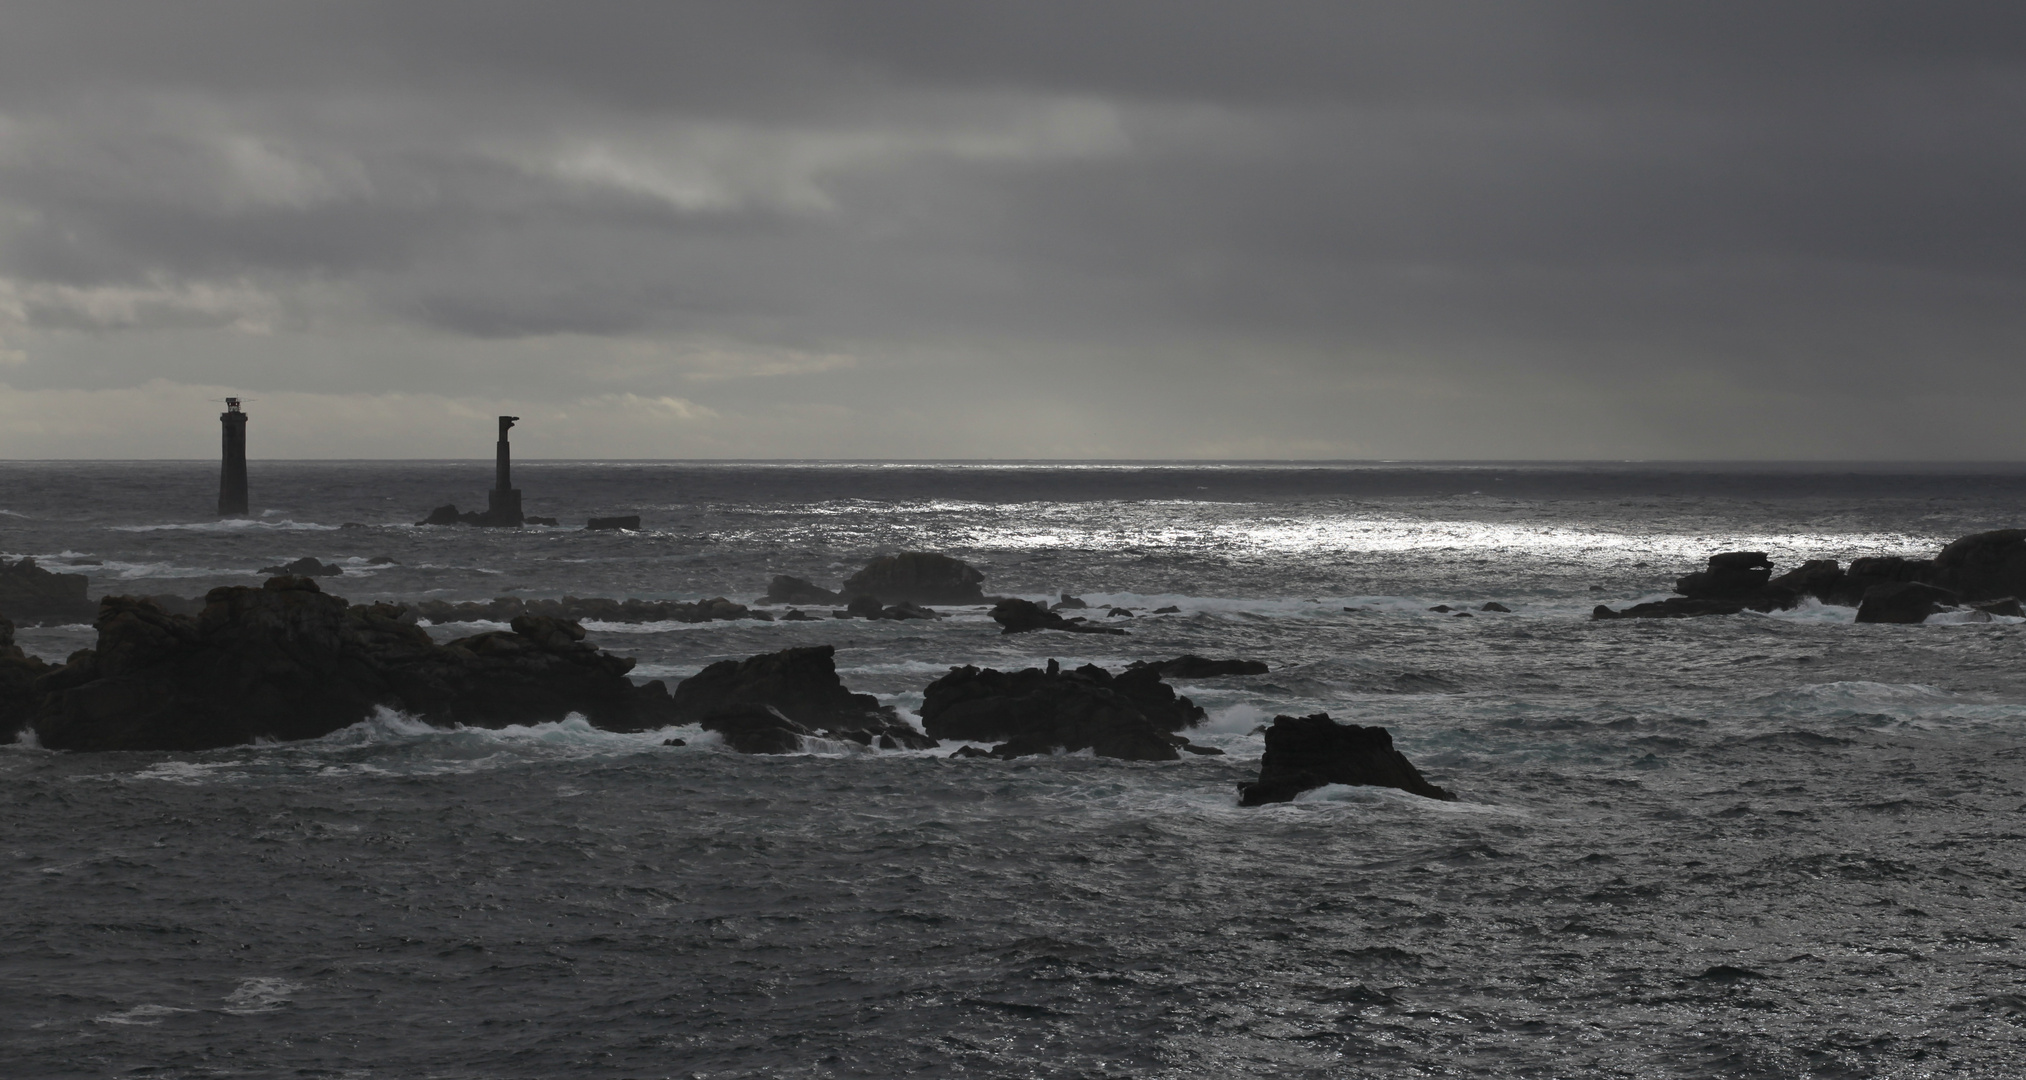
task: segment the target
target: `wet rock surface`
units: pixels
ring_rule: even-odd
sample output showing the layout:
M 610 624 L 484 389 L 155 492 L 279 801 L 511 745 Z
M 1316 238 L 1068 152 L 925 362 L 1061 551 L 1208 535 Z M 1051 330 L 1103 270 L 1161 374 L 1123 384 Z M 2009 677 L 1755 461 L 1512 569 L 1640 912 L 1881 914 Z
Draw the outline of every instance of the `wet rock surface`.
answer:
M 1344 724 L 1333 720 L 1326 712 L 1297 717 L 1277 715 L 1265 734 L 1265 748 L 1257 781 L 1239 785 L 1241 806 L 1293 801 L 1298 794 L 1331 784 L 1390 787 L 1437 800 L 1453 801 L 1456 794 L 1427 781 L 1405 756 L 1394 748 L 1390 733 L 1384 727 Z
M 772 604 L 834 604 L 842 601 L 840 595 L 816 585 L 805 579 L 788 575 L 777 575 L 770 581 L 767 593 L 757 602 Z
M 343 568 L 335 564 L 327 564 L 313 557 L 306 556 L 287 563 L 260 569 L 259 574 L 271 576 L 283 576 L 288 575 L 308 577 L 341 576 L 344 572 Z
M 1204 711 L 1163 683 L 1153 667 L 1132 669 L 1116 676 L 1095 664 L 1064 672 L 1052 661 L 1047 669 L 1030 668 L 1012 672 L 969 666 L 957 667 L 925 688 L 921 714 L 926 731 L 938 738 L 976 742 L 998 742 L 990 754 L 1003 758 L 1089 749 L 1099 756 L 1144 761 L 1176 760 L 1189 741 L 1174 733 L 1201 722 Z
M 1960 598 L 1952 591 L 1917 582 L 1891 582 L 1873 586 L 1865 592 L 1857 611 L 1856 621 L 1862 623 L 1917 624 L 1955 604 Z
M 1151 668 L 1166 678 L 1209 678 L 1260 675 L 1269 673 L 1269 666 L 1263 661 L 1238 659 L 1214 659 L 1189 654 L 1162 661 L 1141 661 L 1132 663 L 1127 670 Z

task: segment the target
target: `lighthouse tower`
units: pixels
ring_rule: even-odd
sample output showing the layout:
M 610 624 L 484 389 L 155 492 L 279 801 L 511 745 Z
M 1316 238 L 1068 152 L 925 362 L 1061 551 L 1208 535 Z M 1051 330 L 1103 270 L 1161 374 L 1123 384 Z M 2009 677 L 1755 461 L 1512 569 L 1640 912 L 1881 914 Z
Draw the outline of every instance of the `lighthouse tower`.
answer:
M 221 517 L 244 517 L 248 512 L 248 486 L 246 466 L 246 414 L 241 411 L 239 398 L 226 398 L 227 409 L 220 417 L 222 428 L 222 463 L 217 515 Z

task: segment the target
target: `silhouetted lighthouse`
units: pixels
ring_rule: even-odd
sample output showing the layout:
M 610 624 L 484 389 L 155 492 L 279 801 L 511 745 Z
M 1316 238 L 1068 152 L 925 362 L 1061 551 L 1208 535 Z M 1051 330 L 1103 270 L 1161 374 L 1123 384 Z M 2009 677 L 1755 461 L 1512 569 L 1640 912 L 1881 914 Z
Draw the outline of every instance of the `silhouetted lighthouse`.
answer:
M 247 415 L 240 410 L 240 398 L 226 398 L 227 411 L 220 415 L 222 427 L 222 461 L 218 508 L 219 517 L 245 516 L 248 512 L 248 485 L 246 467 L 246 427 Z
M 512 416 L 498 416 L 498 440 L 496 444 L 496 487 L 488 493 L 488 510 L 485 516 L 487 524 L 517 526 L 523 524 L 521 492 L 512 486 L 510 445 L 508 439 L 508 431 L 519 418 Z

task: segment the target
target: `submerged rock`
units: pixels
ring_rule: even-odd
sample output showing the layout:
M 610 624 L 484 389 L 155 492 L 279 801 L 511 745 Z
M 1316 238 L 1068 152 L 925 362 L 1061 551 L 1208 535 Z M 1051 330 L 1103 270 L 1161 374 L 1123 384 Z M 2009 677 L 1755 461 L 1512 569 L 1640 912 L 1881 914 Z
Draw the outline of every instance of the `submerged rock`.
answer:
M 313 557 L 306 556 L 285 564 L 263 568 L 257 573 L 268 576 L 288 576 L 317 577 L 342 575 L 345 571 L 338 565 L 324 563 Z
M 1002 758 L 1090 749 L 1098 755 L 1129 760 L 1175 760 L 1189 740 L 1173 733 L 1202 722 L 1204 711 L 1163 683 L 1154 667 L 1131 669 L 1116 676 L 1096 664 L 1065 672 L 1052 662 L 1047 670 L 1031 668 L 1013 672 L 958 666 L 925 688 L 921 714 L 925 730 L 937 738 L 1001 743 L 990 752 Z
M 197 618 L 174 615 L 143 599 L 109 596 L 100 603 L 98 644 L 38 679 L 36 732 L 47 748 L 84 750 L 197 750 L 267 739 L 288 740 L 320 737 L 367 718 L 379 707 L 395 708 L 432 723 L 492 727 L 553 721 L 578 712 L 600 727 L 636 731 L 670 722 L 670 702 L 662 683 L 635 686 L 626 676 L 634 661 L 602 652 L 585 641 L 581 626 L 562 620 L 522 617 L 513 628 L 438 645 L 397 604 L 349 605 L 305 577 L 282 576 L 258 588 L 214 588 Z
M 1138 661 L 1130 664 L 1128 670 L 1151 668 L 1164 677 L 1177 678 L 1207 678 L 1267 674 L 1270 670 L 1264 661 L 1235 659 L 1215 660 L 1191 654 L 1187 654 L 1170 660 L 1160 661 Z
M 1067 632 L 1123 635 L 1127 633 L 1124 629 L 1093 624 L 1080 617 L 1066 618 L 1034 602 L 1016 598 L 1008 598 L 1000 601 L 990 612 L 992 618 L 1002 626 L 1002 635 L 1042 630 L 1058 630 Z
M 89 580 L 87 575 L 55 573 L 39 567 L 33 558 L 25 557 L 10 563 L 0 558 L 0 615 L 21 624 L 47 624 L 91 621 L 96 616 L 97 606 L 86 597 Z
M 1336 722 L 1325 712 L 1301 717 L 1277 715 L 1265 734 L 1266 748 L 1258 781 L 1239 785 L 1240 806 L 1292 801 L 1299 793 L 1331 784 L 1391 787 L 1433 799 L 1454 801 L 1454 793 L 1428 782 L 1405 756 L 1393 747 L 1389 731 L 1381 726 L 1365 727 Z
M 783 650 L 739 660 L 718 661 L 677 685 L 673 695 L 673 713 L 678 722 L 705 722 L 714 713 L 732 706 L 766 706 L 805 729 L 800 734 L 818 733 L 867 745 L 883 740 L 892 747 L 927 750 L 939 744 L 898 718 L 892 706 L 882 706 L 872 695 L 851 692 L 836 675 L 833 645 L 818 645 Z M 761 723 L 759 719 L 749 716 L 741 724 Z
M 903 552 L 873 559 L 865 567 L 845 580 L 841 589 L 842 595 L 853 598 L 870 596 L 884 605 L 907 603 L 930 605 L 972 605 L 986 602 L 981 587 L 985 575 L 964 562 L 941 554 L 924 552 Z

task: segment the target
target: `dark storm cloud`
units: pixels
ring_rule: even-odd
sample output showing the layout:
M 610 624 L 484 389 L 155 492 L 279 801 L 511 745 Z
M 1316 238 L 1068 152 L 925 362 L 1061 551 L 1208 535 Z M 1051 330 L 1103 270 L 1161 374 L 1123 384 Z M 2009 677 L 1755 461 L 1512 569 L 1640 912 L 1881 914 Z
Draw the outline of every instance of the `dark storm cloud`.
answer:
M 1233 390 L 1267 366 L 1295 401 L 1362 374 L 1641 394 L 1667 379 L 1683 416 L 1749 388 L 1873 405 L 1917 387 L 2026 399 L 2015 351 L 2026 338 L 2026 9 L 2004 4 L 1042 3 L 18 5 L 0 17 L 0 276 L 25 331 L 258 325 L 333 334 L 401 326 L 451 339 L 506 341 L 560 335 L 865 357 L 915 365 L 924 410 L 964 396 L 981 363 L 1123 387 L 1184 367 L 1200 393 Z M 565 375 L 549 362 L 499 363 L 493 377 L 538 393 Z M 835 403 L 878 380 L 809 377 L 807 392 Z M 11 381 L 53 387 L 68 377 L 30 357 Z M 1229 421 L 1266 430 L 1274 410 Z M 1927 453 L 1917 432 L 1891 452 Z

